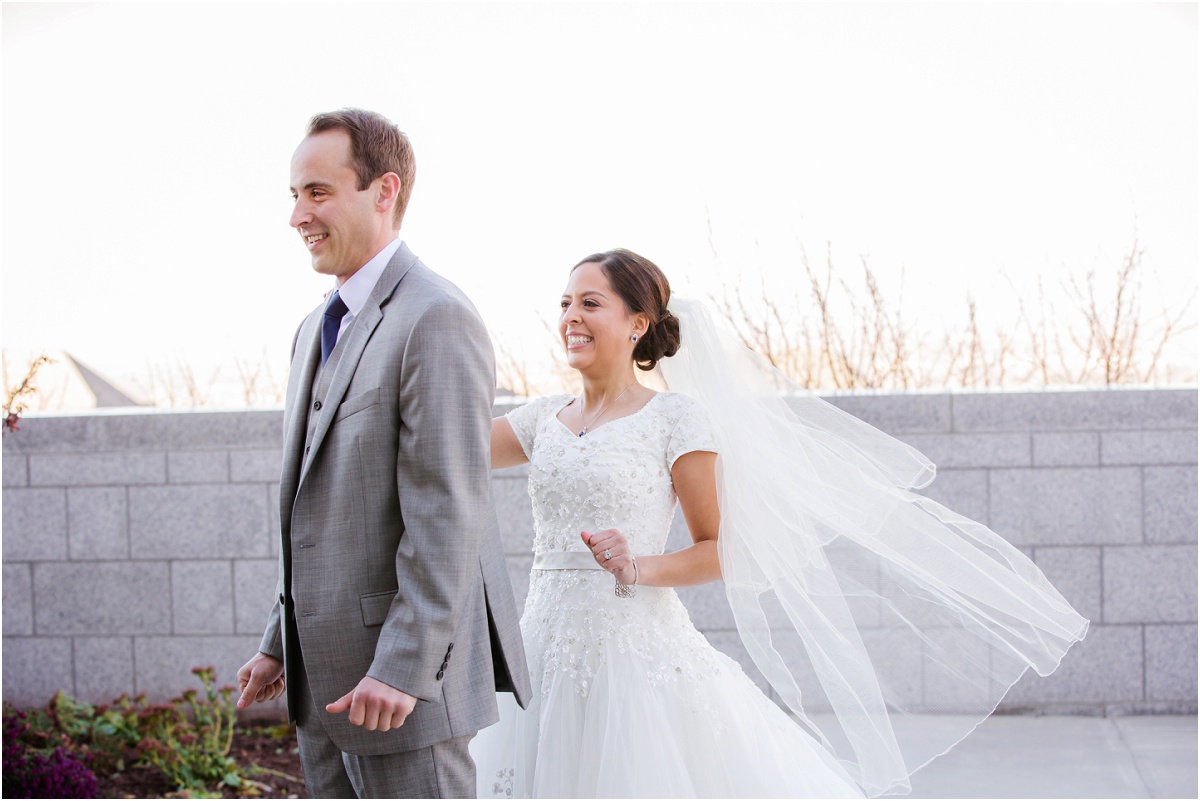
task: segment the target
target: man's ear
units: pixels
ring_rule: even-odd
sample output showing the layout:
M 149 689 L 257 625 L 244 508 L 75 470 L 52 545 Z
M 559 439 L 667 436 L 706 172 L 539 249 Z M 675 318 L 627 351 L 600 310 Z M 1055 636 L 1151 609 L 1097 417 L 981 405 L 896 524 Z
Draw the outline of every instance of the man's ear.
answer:
M 377 212 L 391 214 L 397 201 L 401 184 L 399 176 L 393 172 L 388 172 L 377 178 L 378 186 L 376 202 Z

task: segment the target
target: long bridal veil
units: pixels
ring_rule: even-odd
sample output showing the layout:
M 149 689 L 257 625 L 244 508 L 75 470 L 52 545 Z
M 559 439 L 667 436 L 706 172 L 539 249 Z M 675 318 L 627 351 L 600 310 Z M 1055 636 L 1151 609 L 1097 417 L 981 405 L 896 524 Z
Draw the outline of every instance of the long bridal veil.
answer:
M 909 791 L 909 776 L 970 733 L 1028 668 L 1048 676 L 1071 645 L 1083 638 L 1089 626 L 1028 558 L 990 529 L 913 492 L 934 480 L 935 468 L 921 453 L 796 386 L 717 326 L 704 305 L 673 296 L 669 308 L 681 321 L 682 348 L 659 365 L 669 388 L 699 399 L 714 426 L 718 447 L 719 555 L 727 593 L 740 636 L 754 662 L 800 723 L 832 750 L 870 796 Z M 906 725 L 909 714 L 940 714 L 935 727 Z

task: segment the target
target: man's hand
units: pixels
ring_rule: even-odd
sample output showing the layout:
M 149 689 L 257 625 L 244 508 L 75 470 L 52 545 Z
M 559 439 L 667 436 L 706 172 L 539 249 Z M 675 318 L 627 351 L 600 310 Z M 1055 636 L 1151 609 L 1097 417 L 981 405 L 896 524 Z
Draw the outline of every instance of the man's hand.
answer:
M 371 677 L 364 677 L 353 690 L 325 707 L 327 712 L 336 714 L 349 710 L 349 720 L 353 725 L 364 726 L 367 730 L 385 732 L 393 728 L 399 728 L 415 707 L 416 698 Z
M 241 694 L 236 703 L 237 709 L 245 709 L 255 702 L 270 701 L 282 696 L 286 690 L 283 661 L 259 652 L 238 671 L 238 683 Z

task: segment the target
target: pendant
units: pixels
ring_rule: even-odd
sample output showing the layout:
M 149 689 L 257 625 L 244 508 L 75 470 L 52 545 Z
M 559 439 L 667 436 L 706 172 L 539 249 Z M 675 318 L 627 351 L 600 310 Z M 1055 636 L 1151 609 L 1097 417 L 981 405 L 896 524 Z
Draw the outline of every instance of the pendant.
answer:
M 587 433 L 587 428 L 586 426 L 579 432 L 578 437 L 581 438 Z

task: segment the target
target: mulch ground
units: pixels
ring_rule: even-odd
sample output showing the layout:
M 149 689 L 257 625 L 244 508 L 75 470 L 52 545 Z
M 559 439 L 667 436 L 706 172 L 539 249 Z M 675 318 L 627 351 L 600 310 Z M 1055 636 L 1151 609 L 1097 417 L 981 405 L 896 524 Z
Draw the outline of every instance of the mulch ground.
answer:
M 276 729 L 267 727 L 236 730 L 230 752 L 258 792 L 235 791 L 225 788 L 225 798 L 308 798 L 304 783 L 294 730 L 282 737 Z M 173 786 L 159 773 L 150 767 L 132 767 L 121 773 L 107 777 L 99 775 L 99 796 L 109 798 L 159 798 L 178 797 Z

